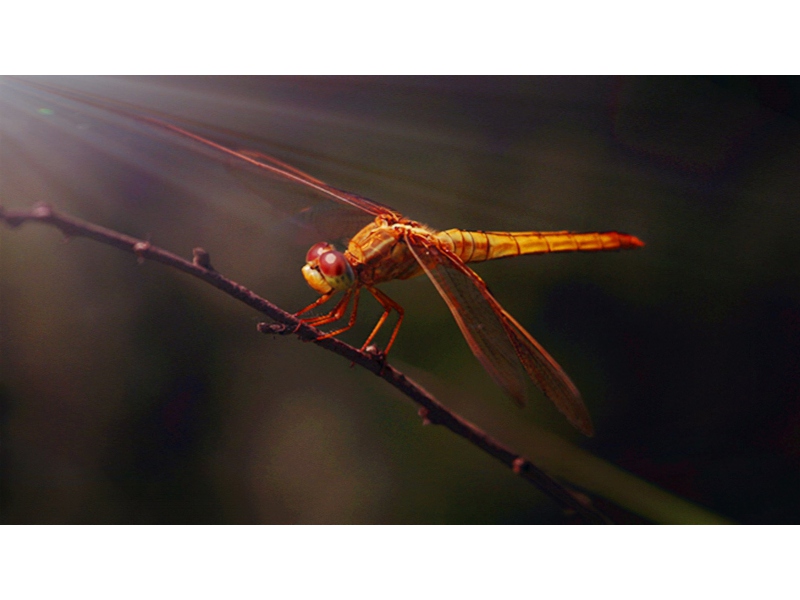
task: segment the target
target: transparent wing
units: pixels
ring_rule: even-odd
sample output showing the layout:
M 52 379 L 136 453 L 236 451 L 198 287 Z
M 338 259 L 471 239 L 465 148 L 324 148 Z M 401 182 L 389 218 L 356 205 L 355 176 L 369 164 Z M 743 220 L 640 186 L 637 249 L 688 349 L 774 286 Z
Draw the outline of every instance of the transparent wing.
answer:
M 577 429 L 590 436 L 594 433 L 589 414 L 577 389 L 557 363 L 527 331 L 501 307 L 497 300 L 490 294 L 484 282 L 456 256 L 448 251 L 431 244 L 428 239 L 408 239 L 410 249 L 449 307 L 471 350 L 496 382 L 519 404 L 524 404 L 526 397 L 526 384 L 529 377 Z
M 338 189 L 268 154 L 248 149 L 238 149 L 242 142 L 224 131 L 213 130 L 206 136 L 207 126 L 193 125 L 191 131 L 172 122 L 172 117 L 157 118 L 133 105 L 39 82 L 27 80 L 19 83 L 30 91 L 37 91 L 57 96 L 70 102 L 95 109 L 114 119 L 115 126 L 132 129 L 140 133 L 140 127 L 144 125 L 195 152 L 209 157 L 223 165 L 247 187 L 288 220 L 280 224 L 307 230 L 310 242 L 344 240 L 351 236 L 377 216 L 383 214 L 400 215 L 389 207 L 359 195 Z M 100 119 L 96 110 L 92 117 Z
M 288 217 L 284 225 L 307 232 L 306 242 L 315 243 L 322 240 L 332 242 L 346 240 L 381 214 L 399 215 L 393 209 L 364 197 L 335 188 L 272 156 L 254 150 L 241 150 L 229 156 L 227 167 L 243 185 Z

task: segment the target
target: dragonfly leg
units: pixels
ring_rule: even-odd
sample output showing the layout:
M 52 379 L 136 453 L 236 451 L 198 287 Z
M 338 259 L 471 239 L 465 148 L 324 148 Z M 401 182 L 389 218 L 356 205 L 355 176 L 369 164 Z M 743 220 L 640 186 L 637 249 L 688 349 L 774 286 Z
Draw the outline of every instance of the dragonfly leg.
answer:
M 326 339 L 340 334 L 352 328 L 354 324 L 355 324 L 361 288 L 357 286 L 353 295 L 353 308 L 349 319 L 347 325 L 337 330 L 325 333 L 322 337 L 318 338 L 318 340 Z M 352 287 L 347 293 L 348 296 L 352 294 Z M 339 315 L 336 319 L 332 319 L 332 321 L 338 320 L 343 315 Z
M 321 295 L 316 301 L 299 311 L 294 314 L 295 317 L 298 317 L 303 314 L 323 304 L 329 300 L 332 296 L 333 292 Z
M 329 323 L 341 319 L 346 311 L 353 294 L 353 289 L 351 288 L 345 292 L 342 298 L 334 307 L 331 311 L 323 315 L 302 319 L 305 323 L 315 327 Z
M 404 316 L 404 311 L 402 307 L 377 288 L 367 286 L 367 289 L 376 299 L 384 309 L 383 313 L 375 327 L 361 348 L 363 350 L 368 346 L 387 319 L 393 308 L 398 314 L 398 320 L 394 327 L 388 343 L 382 353 L 386 355 L 394 342 L 397 335 Z

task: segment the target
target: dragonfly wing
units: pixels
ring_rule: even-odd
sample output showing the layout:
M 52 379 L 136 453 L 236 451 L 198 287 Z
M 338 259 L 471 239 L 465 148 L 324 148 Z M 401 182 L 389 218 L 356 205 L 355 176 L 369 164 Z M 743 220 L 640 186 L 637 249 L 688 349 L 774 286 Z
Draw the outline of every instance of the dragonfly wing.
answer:
M 523 404 L 526 398 L 525 390 L 528 377 L 532 379 L 542 391 L 577 429 L 587 435 L 593 435 L 591 419 L 578 390 L 561 368 L 536 340 L 510 315 L 506 312 L 489 292 L 484 282 L 455 255 L 424 240 L 419 243 L 409 240 L 410 249 L 447 304 L 468 344 L 475 355 L 495 381 L 518 403 Z
M 284 165 L 281 161 L 258 152 L 244 150 L 237 153 L 255 162 L 238 159 L 235 155 L 227 158 L 226 167 L 238 182 L 257 196 L 278 213 L 277 227 L 283 234 L 308 245 L 321 241 L 334 242 L 344 242 L 374 219 L 377 214 L 394 213 L 391 209 L 349 193 L 337 190 L 286 164 L 286 173 L 298 178 L 283 177 L 283 169 L 272 171 L 263 167 L 276 160 L 276 165 Z M 352 202 L 341 202 L 338 197 L 347 198 Z
M 141 134 L 137 126 L 146 125 L 175 143 L 183 145 L 192 151 L 206 156 L 232 170 L 243 183 L 284 216 L 291 218 L 289 225 L 316 230 L 316 238 L 311 243 L 322 241 L 335 241 L 351 236 L 377 216 L 383 214 L 398 214 L 394 210 L 370 199 L 338 189 L 270 155 L 256 151 L 238 149 L 242 142 L 240 137 L 218 129 L 211 130 L 207 125 L 192 124 L 190 130 L 173 123 L 177 118 L 167 115 L 157 117 L 135 105 L 75 90 L 68 87 L 27 80 L 19 83 L 28 93 L 49 94 L 43 98 L 59 97 L 84 109 L 100 109 L 91 113 L 94 121 L 100 121 L 103 114 L 111 118 L 111 123 Z
M 398 215 L 396 211 L 385 205 L 357 194 L 338 189 L 270 155 L 252 150 L 230 150 L 226 149 L 237 164 L 259 172 L 264 175 L 279 177 L 284 180 L 304 185 L 312 192 L 366 214 L 374 216 L 388 213 Z M 207 143 L 211 140 L 202 139 Z
M 400 215 L 396 211 L 384 205 L 359 195 L 338 189 L 272 156 L 258 151 L 233 149 L 234 143 L 221 143 L 165 121 L 145 116 L 133 117 L 174 134 L 217 158 L 247 187 L 274 208 L 289 218 L 288 226 L 295 227 L 299 226 L 311 234 L 307 242 L 346 240 L 376 217 L 383 214 Z

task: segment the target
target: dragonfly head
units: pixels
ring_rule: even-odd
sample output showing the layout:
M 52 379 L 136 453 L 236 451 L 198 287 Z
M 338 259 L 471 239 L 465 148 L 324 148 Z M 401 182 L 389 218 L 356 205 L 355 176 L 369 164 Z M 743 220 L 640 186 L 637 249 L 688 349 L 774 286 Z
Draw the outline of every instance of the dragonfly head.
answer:
M 352 286 L 355 279 L 352 268 L 344 255 L 333 248 L 329 243 L 320 242 L 311 247 L 306 256 L 307 263 L 302 269 L 303 275 L 310 287 L 321 294 L 326 294 L 347 289 Z

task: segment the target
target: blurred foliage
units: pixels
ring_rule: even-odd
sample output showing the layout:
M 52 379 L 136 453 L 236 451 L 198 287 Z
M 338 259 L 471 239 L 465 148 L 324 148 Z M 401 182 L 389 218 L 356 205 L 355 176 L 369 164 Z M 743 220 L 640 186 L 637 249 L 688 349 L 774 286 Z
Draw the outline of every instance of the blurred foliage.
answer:
M 481 265 L 477 269 L 504 306 L 556 357 L 584 394 L 599 433 L 582 440 L 541 397 L 521 412 L 497 389 L 470 353 L 443 302 L 424 278 L 384 286 L 408 313 L 390 360 L 480 427 L 574 480 L 603 485 L 609 498 L 626 486 L 623 471 L 609 471 L 608 463 L 738 522 L 795 523 L 800 517 L 800 297 L 797 238 L 800 149 L 800 85 L 795 78 L 738 78 L 217 78 L 50 78 L 47 82 L 165 114 L 232 136 L 244 147 L 268 151 L 338 187 L 374 198 L 436 228 L 618 230 L 639 235 L 648 244 L 641 252 L 527 257 Z M 259 316 L 191 278 L 82 239 L 64 243 L 55 230 L 30 225 L 14 231 L 0 227 L 0 382 L 2 522 L 11 523 L 556 523 L 568 521 L 550 500 L 467 443 L 438 428 L 421 427 L 414 405 L 374 377 L 311 345 L 255 333 Z M 188 256 L 196 245 L 208 250 L 215 268 L 291 311 L 314 299 L 299 273 L 307 247 L 290 235 L 290 223 L 221 164 L 175 141 L 53 97 L 27 92 L 19 81 L 0 81 L 0 203 L 15 209 L 47 201 L 60 209 Z M 686 520 L 666 498 L 648 490 L 641 498 L 663 521 Z M 366 301 L 360 321 L 344 340 L 359 344 L 380 312 Z M 571 440 L 607 463 L 577 452 L 535 424 Z

